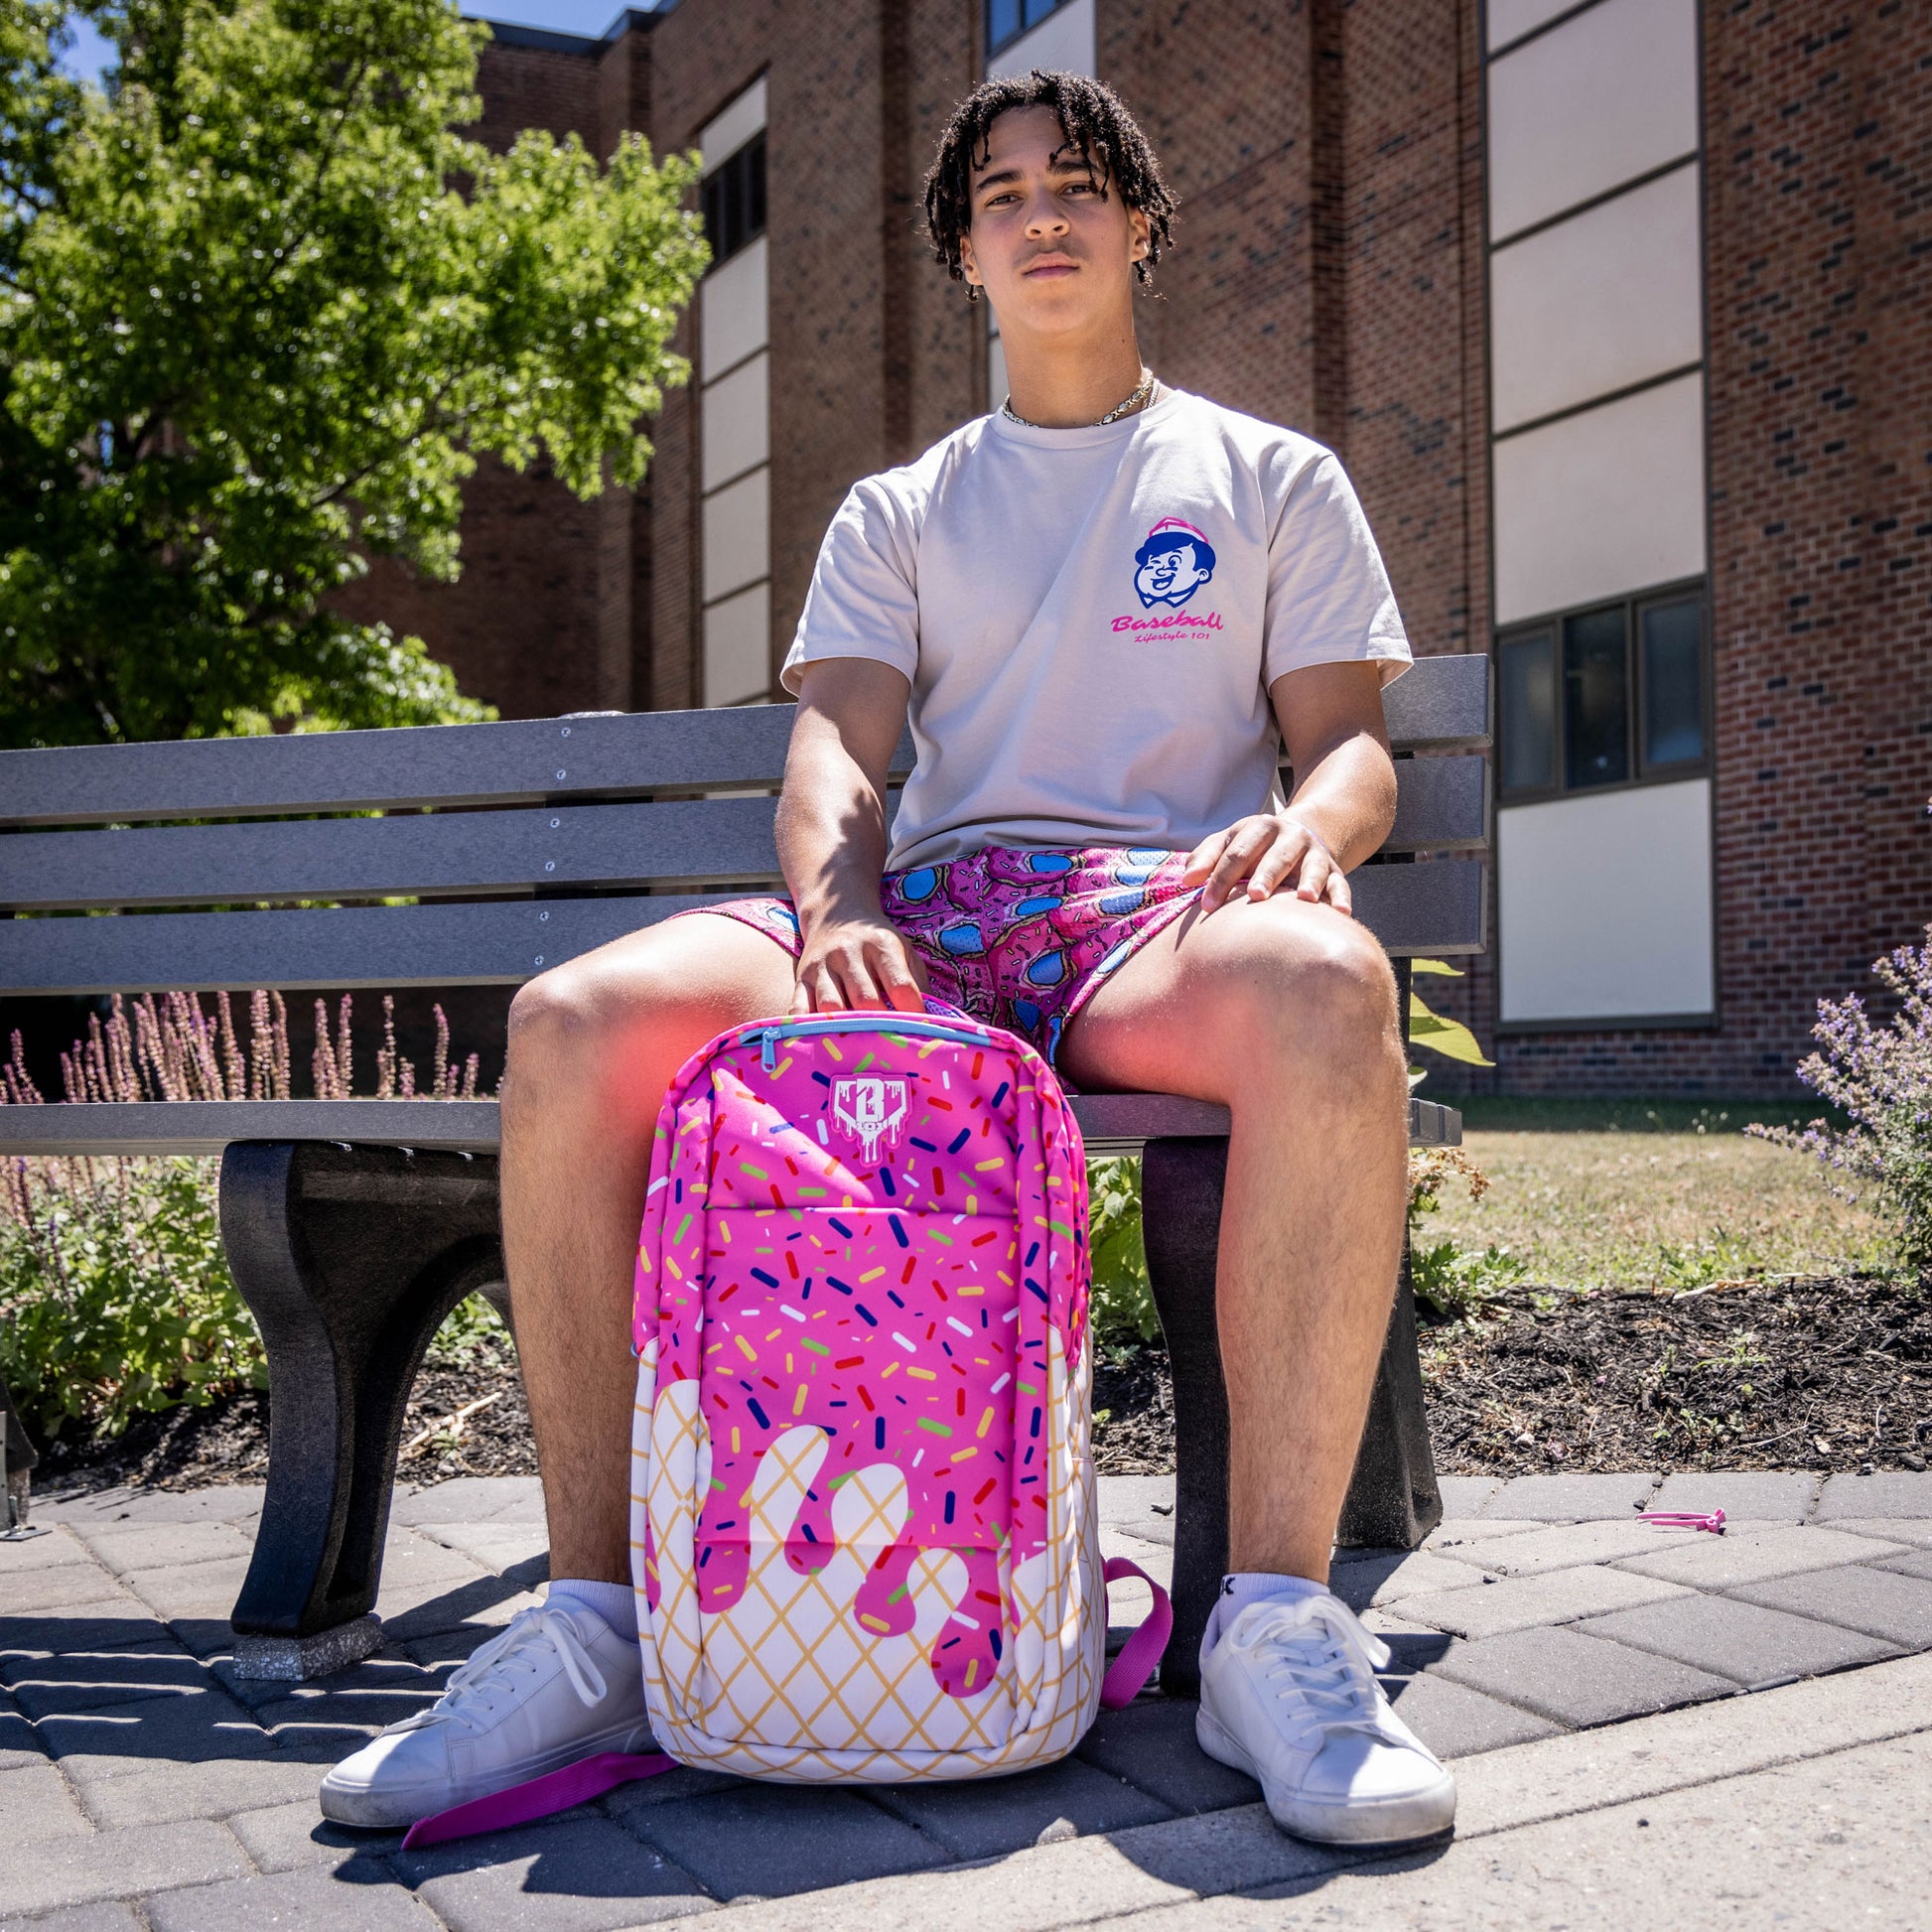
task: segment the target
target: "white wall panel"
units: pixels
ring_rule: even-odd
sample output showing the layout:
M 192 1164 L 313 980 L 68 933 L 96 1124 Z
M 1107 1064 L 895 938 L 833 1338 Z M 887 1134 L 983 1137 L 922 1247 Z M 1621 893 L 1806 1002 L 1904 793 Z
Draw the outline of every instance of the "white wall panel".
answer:
M 708 174 L 766 126 L 767 114 L 765 79 L 761 75 L 702 130 L 699 143 L 703 171 Z
M 708 491 L 769 458 L 768 353 L 757 355 L 702 392 L 703 488 Z
M 767 696 L 770 685 L 769 636 L 769 586 L 763 582 L 708 609 L 704 615 L 703 657 L 704 703 L 713 707 Z
M 1576 4 L 1576 0 L 1488 0 L 1486 11 L 1486 46 L 1491 51 L 1508 45 Z
M 701 313 L 700 372 L 705 381 L 713 379 L 749 354 L 765 345 L 768 337 L 767 238 L 761 235 L 704 278 L 700 291 Z
M 708 604 L 769 573 L 769 468 L 761 469 L 704 499 L 702 514 L 704 601 Z
M 1495 429 L 1506 429 L 1702 359 L 1699 168 L 1694 164 L 1503 248 L 1491 257 L 1492 387 Z
M 987 63 L 988 77 L 1026 73 L 1035 69 L 1094 74 L 1097 66 L 1094 0 L 1070 0 Z
M 1699 145 L 1697 0 L 1602 0 L 1600 4 L 1491 64 L 1488 69 L 1490 235 L 1495 241 L 1693 150 Z
M 1703 1015 L 1715 1008 L 1709 780 L 1702 778 L 1677 784 L 1644 786 L 1503 809 L 1496 814 L 1500 937 L 1501 1017 L 1504 1023 Z
M 1693 374 L 1493 444 L 1496 622 L 1500 624 L 1703 573 L 1705 566 L 1705 502 L 1702 376 Z

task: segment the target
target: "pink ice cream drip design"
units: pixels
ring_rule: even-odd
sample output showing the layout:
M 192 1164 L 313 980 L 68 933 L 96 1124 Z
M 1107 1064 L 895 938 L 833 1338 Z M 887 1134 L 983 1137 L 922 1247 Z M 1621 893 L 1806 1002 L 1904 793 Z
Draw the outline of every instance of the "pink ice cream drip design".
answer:
M 1070 1367 L 1084 1330 L 1086 1265 L 1079 1158 L 1049 1196 L 1043 1163 L 1023 1155 L 1045 1121 L 1077 1138 L 1037 1060 L 1010 1035 L 955 1041 L 879 1033 L 785 1036 L 762 1067 L 757 1042 L 725 1049 L 695 1091 L 679 1076 L 675 1132 L 660 1146 L 651 1183 L 664 1194 L 657 1266 L 640 1247 L 636 1342 L 657 1341 L 656 1395 L 693 1380 L 711 1456 L 692 1558 L 700 1610 L 726 1614 L 746 1596 L 757 1549 L 771 1547 L 753 1520 L 760 1467 L 783 1438 L 821 1431 L 827 1448 L 783 1536 L 784 1562 L 800 1577 L 823 1571 L 837 1552 L 833 1502 L 843 1484 L 884 1463 L 903 1477 L 904 1521 L 882 1529 L 850 1613 L 873 1637 L 902 1636 L 915 1625 L 914 1568 L 928 1552 L 957 1555 L 965 1579 L 929 1653 L 933 1677 L 947 1695 L 970 1699 L 993 1686 L 1016 1627 L 1007 1580 L 1047 1543 L 1052 1336 Z M 656 1544 L 646 1535 L 646 1598 L 657 1607 Z

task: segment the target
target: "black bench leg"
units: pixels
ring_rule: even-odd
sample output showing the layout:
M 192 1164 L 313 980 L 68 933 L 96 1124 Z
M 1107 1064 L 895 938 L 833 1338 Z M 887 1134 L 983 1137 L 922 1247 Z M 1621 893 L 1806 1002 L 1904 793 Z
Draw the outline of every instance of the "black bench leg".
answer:
M 270 1463 L 264 1508 L 250 1567 L 232 1615 L 239 1675 L 291 1679 L 323 1674 L 370 1653 L 381 1639 L 373 1612 L 406 1402 L 424 1351 L 450 1310 L 468 1294 L 502 1282 L 494 1159 L 321 1143 L 237 1143 L 226 1149 L 221 1175 L 221 1223 L 231 1273 L 261 1329 L 270 1373 Z
M 1150 1140 L 1143 1156 L 1143 1226 L 1150 1280 L 1168 1343 L 1173 1374 L 1177 1465 L 1173 1598 L 1174 1625 L 1160 1675 L 1169 1694 L 1192 1696 L 1198 1691 L 1198 1648 L 1227 1561 L 1229 1420 L 1215 1312 L 1215 1269 L 1228 1145 L 1221 1139 Z M 1340 1545 L 1415 1548 L 1443 1515 L 1429 1445 L 1406 1247 L 1402 1275 L 1338 1534 Z

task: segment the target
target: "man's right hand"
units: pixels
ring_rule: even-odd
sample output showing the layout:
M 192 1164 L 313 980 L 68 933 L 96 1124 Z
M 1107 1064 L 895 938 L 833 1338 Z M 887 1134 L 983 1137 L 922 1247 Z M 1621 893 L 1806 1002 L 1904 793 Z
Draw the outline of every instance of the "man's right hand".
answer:
M 925 968 L 884 914 L 852 914 L 822 919 L 803 932 L 792 1011 L 796 1013 L 882 1010 L 917 1013 L 923 1011 Z

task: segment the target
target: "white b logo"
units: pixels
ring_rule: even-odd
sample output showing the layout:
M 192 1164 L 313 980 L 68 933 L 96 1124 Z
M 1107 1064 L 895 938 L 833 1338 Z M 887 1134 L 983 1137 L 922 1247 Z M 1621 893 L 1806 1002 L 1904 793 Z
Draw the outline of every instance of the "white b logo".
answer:
M 907 1109 L 907 1086 L 904 1080 L 874 1077 L 840 1079 L 834 1082 L 833 1111 L 839 1124 L 861 1142 L 865 1161 L 877 1161 L 882 1141 L 895 1142 Z

